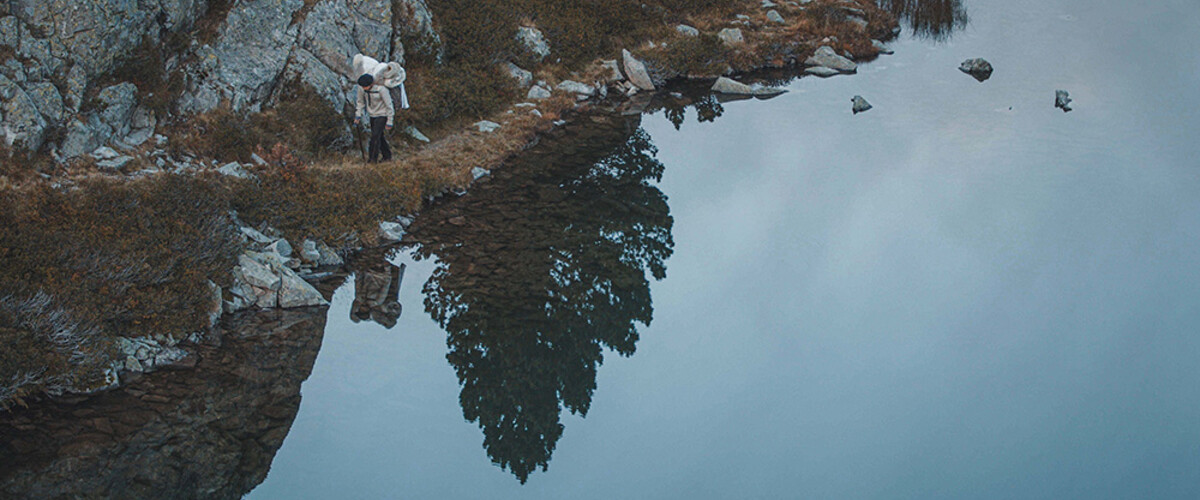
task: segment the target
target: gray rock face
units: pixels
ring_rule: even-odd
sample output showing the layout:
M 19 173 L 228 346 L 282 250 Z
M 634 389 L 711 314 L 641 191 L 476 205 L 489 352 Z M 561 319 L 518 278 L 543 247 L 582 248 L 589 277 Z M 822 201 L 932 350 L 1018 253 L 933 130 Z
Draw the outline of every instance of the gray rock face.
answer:
M 836 70 L 843 73 L 855 73 L 857 70 L 857 64 L 838 54 L 830 46 L 822 46 L 815 51 L 814 55 L 805 60 L 805 64 L 809 66 L 818 66 Z
M 1067 90 L 1056 90 L 1055 107 L 1063 110 L 1064 113 L 1072 111 L 1072 108 L 1070 104 L 1072 101 Z
M 516 80 L 519 87 L 523 88 L 527 88 L 531 86 L 533 82 L 533 77 L 532 73 L 510 62 L 505 62 L 502 66 L 506 73 Z
M 6 146 L 35 150 L 42 146 L 47 123 L 38 109 L 33 99 L 20 87 L 6 77 L 0 76 L 0 98 L 4 101 L 0 109 L 3 113 L 4 120 L 0 127 Z
M 752 86 L 738 82 L 728 78 L 719 77 L 712 88 L 712 92 L 735 95 L 742 95 L 762 97 L 776 96 L 786 92 L 786 90 Z
M 393 59 L 403 62 L 406 52 L 425 55 L 433 58 L 436 62 L 440 63 L 444 56 L 444 45 L 439 33 L 435 30 L 433 18 L 425 0 L 396 0 L 393 4 Z
M 872 105 L 862 97 L 857 95 L 851 99 L 852 103 L 852 110 L 854 114 L 856 114 L 867 111 L 872 109 Z
M 198 75 L 179 104 L 181 111 L 187 113 L 208 111 L 216 107 L 222 98 L 230 100 L 234 111 L 259 111 L 277 82 L 288 60 L 299 29 L 292 21 L 294 15 L 304 4 L 303 0 L 249 0 L 235 4 L 220 29 L 217 40 L 211 48 L 199 51 L 207 63 L 200 68 L 192 68 Z
M 627 50 L 623 48 L 622 55 L 625 73 L 631 83 L 639 89 L 649 91 L 653 91 L 656 87 L 647 70 L 644 63 L 635 57 Z
M 743 32 L 737 28 L 725 28 L 720 31 L 717 36 L 726 46 L 733 46 L 742 44 L 745 42 Z
M 970 75 L 980 82 L 983 82 L 989 79 L 993 72 L 993 67 L 989 62 L 981 58 L 965 60 L 959 67 L 959 70 Z
M 538 29 L 530 27 L 520 27 L 515 38 L 539 61 L 543 60 L 551 54 L 551 48 L 543 33 Z

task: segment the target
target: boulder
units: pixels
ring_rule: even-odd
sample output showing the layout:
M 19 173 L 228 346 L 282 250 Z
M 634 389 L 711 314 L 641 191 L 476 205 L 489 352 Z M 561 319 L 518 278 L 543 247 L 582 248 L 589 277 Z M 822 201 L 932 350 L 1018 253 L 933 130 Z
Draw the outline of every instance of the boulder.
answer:
M 523 88 L 527 88 L 531 86 L 533 82 L 533 76 L 531 72 L 523 69 L 516 65 L 510 62 L 505 62 L 502 66 L 506 73 L 516 80 L 519 87 Z
M 278 307 L 285 309 L 303 307 L 327 305 L 328 301 L 310 284 L 301 278 L 292 270 L 283 267 L 281 271 L 281 280 L 278 295 Z
M 291 257 L 294 250 L 290 243 L 285 239 L 278 239 L 267 245 L 264 249 L 265 252 L 273 253 L 283 260 Z
M 744 84 L 725 77 L 719 77 L 711 89 L 714 92 L 735 95 L 742 95 L 764 97 L 774 96 L 787 92 L 783 89 L 766 88 Z
M 816 66 L 828 68 L 844 73 L 855 73 L 857 70 L 857 64 L 843 56 L 839 55 L 829 46 L 822 46 L 817 49 L 813 55 L 805 60 L 805 64 L 809 66 Z
M 970 75 L 980 82 L 983 82 L 989 79 L 993 72 L 993 67 L 989 62 L 981 58 L 975 58 L 964 61 L 959 68 L 961 71 Z
M 435 28 L 432 14 L 425 0 L 393 0 L 391 11 L 393 18 L 393 33 L 392 52 L 394 60 L 403 62 L 406 53 L 414 53 L 431 56 L 436 63 L 440 64 L 444 56 L 444 45 L 440 35 Z
M 1069 96 L 1069 92 L 1065 90 L 1055 90 L 1055 107 L 1061 109 L 1065 112 L 1069 112 L 1073 109 L 1070 104 L 1072 100 Z
M 519 27 L 516 38 L 538 61 L 542 61 L 551 54 L 551 49 L 547 40 L 541 31 L 532 27 Z
M 570 93 L 589 97 L 596 94 L 596 88 L 593 86 L 570 80 L 563 80 L 557 87 L 557 89 Z
M 685 36 L 692 37 L 700 36 L 698 35 L 700 34 L 699 30 L 691 26 L 681 24 L 676 27 L 677 32 Z
M 241 179 L 250 179 L 255 176 L 246 170 L 239 162 L 230 162 L 217 169 L 217 172 L 225 176 Z
M 605 60 L 600 63 L 606 70 L 604 78 L 606 83 L 613 83 L 622 81 L 624 77 L 621 71 L 620 66 L 616 60 Z
M 404 228 L 400 223 L 394 222 L 381 222 L 380 224 L 379 233 L 381 240 L 387 243 L 396 243 L 402 240 L 405 233 Z
M 310 239 L 307 239 L 303 241 L 298 254 L 302 262 L 312 265 L 316 265 L 321 259 L 321 253 L 318 248 L 316 242 Z
M 769 10 L 766 15 L 768 21 L 779 24 L 785 24 L 786 22 L 780 13 L 776 10 Z
M 626 76 L 633 85 L 642 90 L 653 91 L 656 87 L 647 70 L 644 63 L 636 58 L 627 49 L 623 49 L 622 56 Z
M 872 109 L 872 105 L 862 97 L 857 95 L 852 98 L 852 110 L 853 114 L 857 114 Z
M 733 46 L 743 44 L 745 41 L 744 36 L 741 30 L 737 28 L 725 28 L 720 31 L 717 36 L 726 46 Z
M 551 97 L 551 91 L 539 85 L 534 85 L 536 86 L 531 87 L 527 94 L 527 99 L 534 100 L 542 100 Z
M 894 54 L 894 51 L 887 47 L 884 43 L 879 40 L 871 39 L 872 46 L 881 54 L 889 55 Z

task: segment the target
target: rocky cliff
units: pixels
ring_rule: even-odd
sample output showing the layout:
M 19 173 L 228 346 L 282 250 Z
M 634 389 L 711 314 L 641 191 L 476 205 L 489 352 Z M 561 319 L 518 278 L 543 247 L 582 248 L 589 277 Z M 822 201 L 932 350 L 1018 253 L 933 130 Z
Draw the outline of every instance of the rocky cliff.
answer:
M 131 0 L 13 0 L 0 7 L 0 132 L 11 149 L 46 152 L 58 159 L 77 157 L 109 144 L 119 149 L 133 149 L 151 138 L 164 120 L 209 111 L 226 102 L 236 111 L 253 112 L 274 101 L 292 83 L 311 87 L 339 113 L 349 104 L 349 58 L 359 52 L 384 60 L 403 60 L 407 46 L 439 59 L 442 43 L 424 0 L 164 0 L 151 2 Z M 141 82 L 121 81 L 121 68 L 128 68 L 157 76 Z M 160 57 L 147 57 L 138 50 L 147 47 Z M 160 107 L 149 101 L 166 102 Z

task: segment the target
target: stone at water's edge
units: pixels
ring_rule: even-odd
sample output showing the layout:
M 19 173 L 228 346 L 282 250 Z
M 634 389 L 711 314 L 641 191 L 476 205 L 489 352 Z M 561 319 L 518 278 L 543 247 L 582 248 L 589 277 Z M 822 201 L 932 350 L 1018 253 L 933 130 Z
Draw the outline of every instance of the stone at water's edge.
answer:
M 813 66 L 805 69 L 805 73 L 811 75 L 825 78 L 842 74 L 840 71 L 830 68 L 819 66 Z
M 880 40 L 872 39 L 871 42 L 873 47 L 881 54 L 889 55 L 894 54 L 893 50 L 889 48 L 882 42 Z
M 989 79 L 993 72 L 993 67 L 989 62 L 981 58 L 975 58 L 964 61 L 959 68 L 962 72 L 970 75 L 980 82 L 983 82 Z
M 404 227 L 402 224 L 395 222 L 382 222 L 380 225 L 380 236 L 383 241 L 390 243 L 395 243 L 401 241 L 405 233 Z
M 1065 90 L 1056 90 L 1055 107 L 1061 109 L 1065 112 L 1068 112 L 1072 111 L 1070 104 L 1073 100 L 1069 97 L 1069 93 Z
M 279 307 L 285 309 L 324 305 L 329 304 L 324 298 L 313 286 L 290 270 L 285 268 L 281 278 L 281 287 L 278 295 Z
M 622 56 L 624 65 L 625 73 L 631 83 L 641 90 L 652 91 L 657 89 L 651 78 L 643 62 L 634 57 L 627 49 L 623 49 Z
M 855 73 L 857 70 L 857 64 L 850 60 L 838 54 L 829 46 L 820 46 L 812 56 L 805 60 L 805 65 L 823 67 L 839 71 L 845 73 Z
M 714 92 L 735 95 L 744 95 L 764 97 L 779 95 L 787 91 L 783 89 L 777 89 L 756 87 L 741 83 L 725 77 L 719 77 L 711 89 Z
M 856 114 L 870 110 L 873 106 L 862 97 L 857 95 L 852 98 L 852 110 L 854 114 Z

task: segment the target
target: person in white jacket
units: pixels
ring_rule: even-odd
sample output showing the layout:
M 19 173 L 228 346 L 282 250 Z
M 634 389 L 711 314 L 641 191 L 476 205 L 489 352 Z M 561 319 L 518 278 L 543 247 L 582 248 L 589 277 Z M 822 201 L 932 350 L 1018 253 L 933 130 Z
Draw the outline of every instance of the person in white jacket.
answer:
M 382 160 L 389 161 L 392 157 L 385 133 L 394 127 L 395 110 L 390 89 L 398 86 L 400 95 L 400 109 L 408 109 L 409 105 L 405 87 L 406 73 L 403 67 L 394 62 L 385 64 L 362 54 L 358 54 L 353 57 L 352 64 L 353 70 L 359 75 L 356 103 L 355 126 L 365 114 L 370 124 L 372 133 L 369 145 L 369 162 L 377 162 L 382 155 Z
M 392 157 L 391 150 L 386 140 L 385 131 L 390 131 L 394 126 L 394 108 L 390 90 L 382 85 L 377 85 L 373 76 L 369 74 L 363 74 L 358 80 L 355 122 L 356 127 L 365 113 L 369 121 L 371 130 L 368 162 L 373 163 L 378 162 L 381 155 L 383 161 L 390 161 Z

